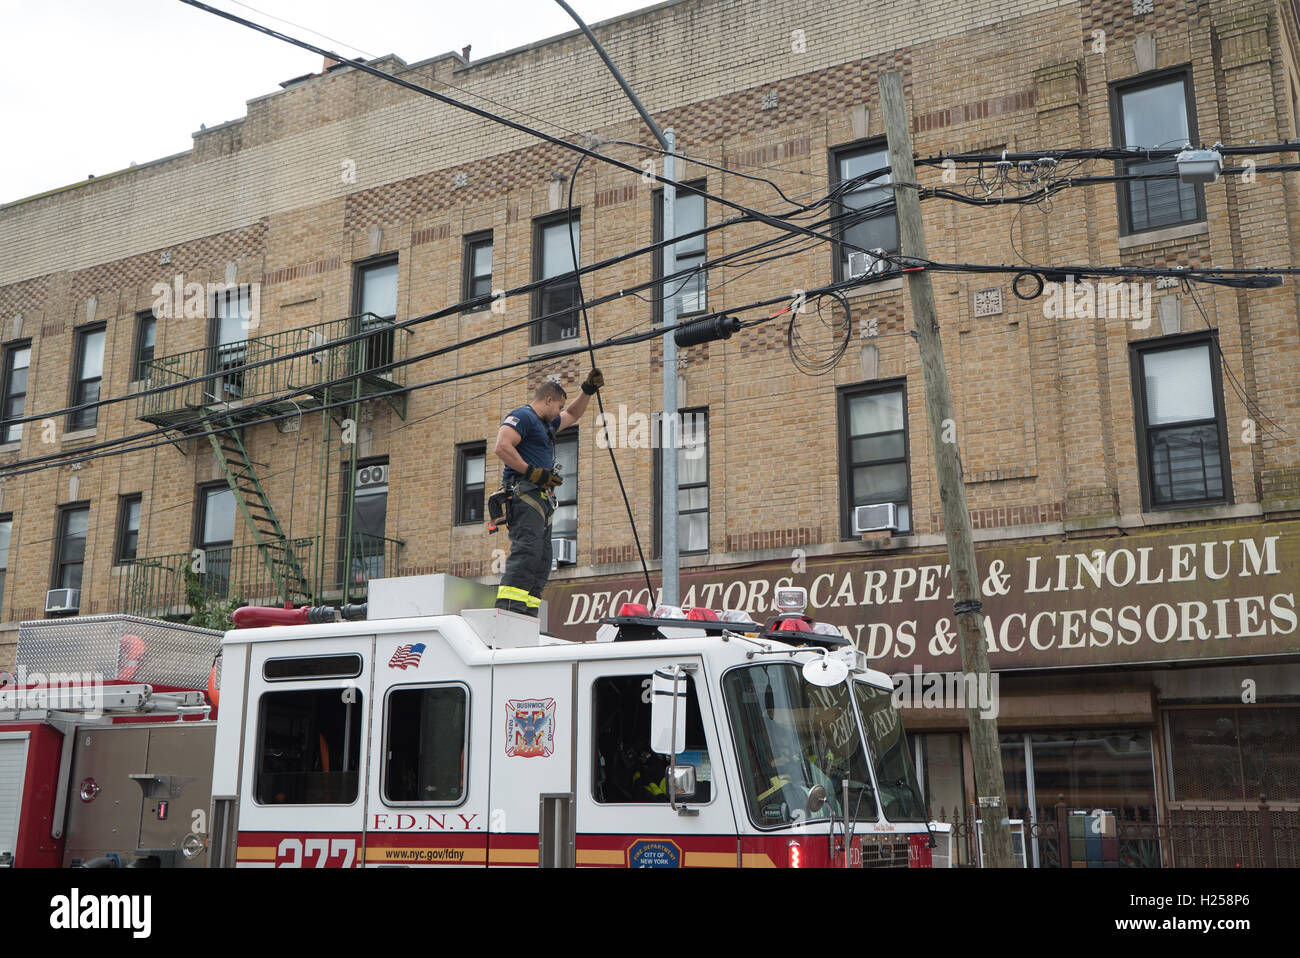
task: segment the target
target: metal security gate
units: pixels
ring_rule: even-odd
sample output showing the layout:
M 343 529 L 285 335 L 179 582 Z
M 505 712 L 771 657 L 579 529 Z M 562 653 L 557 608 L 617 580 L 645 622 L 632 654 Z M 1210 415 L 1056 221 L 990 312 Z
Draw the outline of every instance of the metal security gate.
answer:
M 12 865 L 15 857 L 27 759 L 29 732 L 0 732 L 0 865 Z

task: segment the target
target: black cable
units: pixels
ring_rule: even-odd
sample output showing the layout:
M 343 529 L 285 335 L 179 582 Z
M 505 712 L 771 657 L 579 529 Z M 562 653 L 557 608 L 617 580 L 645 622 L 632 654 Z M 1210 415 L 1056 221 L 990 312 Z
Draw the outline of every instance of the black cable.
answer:
M 597 368 L 592 334 L 580 278 L 577 274 L 579 260 L 576 243 L 573 234 L 573 202 L 576 177 L 586 157 L 580 156 L 570 177 L 566 215 L 566 224 L 574 271 L 588 351 L 592 369 Z M 654 591 L 632 509 L 614 451 L 614 443 L 606 443 L 607 449 L 628 517 L 649 594 L 653 597 Z M 606 423 L 602 397 L 599 388 L 595 393 L 602 425 Z
M 1253 413 L 1256 419 L 1265 421 L 1273 426 L 1284 435 L 1291 436 L 1292 434 L 1270 417 L 1264 414 L 1257 404 L 1252 402 L 1245 393 L 1244 386 L 1238 379 L 1220 345 L 1216 335 L 1211 337 L 1223 368 L 1227 374 L 1230 383 L 1248 411 Z M 1213 331 L 1214 329 L 1191 284 L 1186 282 L 1185 286 L 1198 310 L 1207 329 Z
M 299 396 L 307 396 L 319 389 L 348 383 L 361 376 L 371 376 L 428 359 L 434 358 L 548 321 L 572 311 L 568 309 L 548 314 L 466 340 L 389 363 L 363 369 L 266 400 L 261 405 L 287 401 Z M 201 413 L 190 419 L 81 448 L 71 453 L 55 453 L 22 461 L 22 465 L 38 462 L 57 463 L 65 456 L 93 451 L 203 425 L 213 418 L 214 413 Z M 269 359 L 240 365 L 237 370 L 242 371 L 277 362 L 284 362 L 373 336 L 373 330 L 344 337 L 313 347 Z M 775 237 L 721 256 L 686 270 L 679 271 L 669 278 L 687 277 L 767 247 L 789 242 L 787 237 Z M 389 326 L 387 331 L 400 329 L 459 311 L 463 303 Z M 180 388 L 185 383 L 175 383 L 101 401 L 106 404 Z M 561 276 L 531 282 L 516 288 L 519 293 L 538 289 L 565 277 Z M 594 306 L 620 299 L 630 291 L 626 289 L 594 299 L 589 305 Z M 232 370 L 226 369 L 188 380 L 193 383 L 231 375 Z M 10 424 L 53 418 L 54 412 L 8 420 Z M 652 279 L 632 287 L 631 291 L 654 287 L 664 280 Z M 606 264 L 624 260 L 643 251 L 636 251 L 607 259 Z M 771 255 L 771 261 L 795 254 L 794 249 Z M 685 235 L 694 237 L 712 228 L 706 227 Z M 652 243 L 653 249 L 662 249 L 667 242 Z M 482 296 L 465 302 L 487 301 L 490 297 Z M 864 211 L 855 211 L 850 219 L 857 219 Z M 576 272 L 578 276 L 593 269 L 589 267 Z M 191 438 L 211 433 L 190 433 Z
M 661 183 L 669 183 L 664 177 L 523 124 L 379 70 L 360 60 L 343 58 L 337 54 L 197 0 L 179 0 L 183 3 L 327 58 L 345 62 L 351 67 L 419 94 L 544 141 L 560 148 L 588 156 L 639 176 L 648 176 Z M 784 221 L 779 217 L 770 215 L 705 191 L 695 190 L 701 195 L 715 203 L 751 216 L 758 221 L 788 233 L 801 233 L 825 240 L 833 239 Z M 854 247 L 855 252 L 868 252 Z M 673 185 L 682 186 L 676 180 Z
M 594 347 L 600 349 L 637 344 L 709 318 L 787 302 L 789 297 L 782 296 L 753 303 L 724 312 L 717 312 L 701 317 L 692 317 L 689 321 L 633 335 L 604 340 Z M 524 359 L 412 385 L 367 394 L 366 400 L 384 398 L 514 368 L 536 362 L 535 358 Z M 118 445 L 122 440 L 104 444 L 90 455 L 83 455 L 90 447 L 84 447 L 66 456 L 59 465 L 65 465 L 155 448 L 174 443 L 174 438 L 123 449 L 103 449 L 104 445 Z M 40 457 L 16 462 L 0 470 L 0 476 L 7 477 L 25 474 L 50 467 L 47 460 L 57 457 Z M 878 280 L 874 278 L 850 281 L 807 291 L 813 296 Z M 297 414 L 289 412 L 241 422 L 239 429 L 282 420 Z M 314 406 L 312 411 L 322 411 L 356 404 L 354 398 Z M 284 397 L 275 397 L 269 400 L 240 408 L 244 412 L 265 408 L 284 401 Z M 186 434 L 186 438 L 200 438 L 230 430 L 229 425 L 218 428 Z M 587 346 L 552 352 L 547 357 L 562 358 L 587 351 Z
M 5 425 L 16 425 L 67 416 L 79 412 L 155 395 L 228 377 L 231 370 L 219 370 L 126 394 L 104 398 L 95 401 L 5 420 Z M 432 312 L 392 324 L 386 331 L 396 332 L 462 312 L 492 305 L 497 295 L 489 293 L 467 299 Z M 368 339 L 374 331 L 359 332 L 271 358 L 242 363 L 239 370 L 245 371 L 309 356 L 319 352 Z M 669 241 L 661 240 L 583 267 L 578 272 L 579 276 L 615 266 L 636 257 L 660 252 Z M 893 201 L 886 201 L 861 210 L 846 211 L 815 223 L 816 227 L 837 226 L 845 228 L 860 219 L 869 219 L 877 208 L 883 209 Z M 729 218 L 681 235 L 676 242 L 707 235 L 717 230 L 756 221 L 747 214 Z M 501 294 L 505 299 L 532 293 L 561 277 L 526 282 Z M 698 271 L 720 264 L 720 259 L 660 279 L 667 282 L 682 277 L 683 287 Z M 499 330 L 455 347 L 473 345 L 495 336 L 503 336 L 524 327 L 527 323 Z M 793 216 L 811 212 L 828 201 L 824 198 L 785 215 Z M 789 238 L 780 238 L 753 245 L 741 253 L 756 251 L 774 243 L 788 241 Z M 593 305 L 601 305 L 630 291 L 624 290 Z M 658 280 L 633 287 L 632 291 L 657 285 Z M 351 375 L 323 385 L 335 385 L 350 381 Z M 878 175 L 880 170 L 863 176 Z M 545 317 L 530 322 L 541 322 Z

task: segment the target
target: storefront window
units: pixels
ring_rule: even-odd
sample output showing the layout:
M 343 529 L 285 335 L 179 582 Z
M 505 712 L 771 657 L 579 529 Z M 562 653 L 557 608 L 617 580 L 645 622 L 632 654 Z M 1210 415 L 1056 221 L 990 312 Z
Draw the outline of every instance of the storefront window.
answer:
M 913 736 L 919 771 L 919 785 L 932 817 L 937 821 L 952 822 L 962 815 L 964 804 L 964 786 L 961 735 L 956 733 L 928 733 Z
M 1156 822 L 1156 800 L 1150 731 L 1138 729 L 1043 732 L 1031 734 L 1034 787 L 1040 822 L 1054 820 L 1056 803 L 1062 795 L 1068 809 L 1101 810 L 1115 815 L 1119 829 L 1138 823 Z M 1119 867 L 1159 867 L 1158 842 L 1119 835 L 1114 853 L 1107 844 L 1100 853 L 1105 861 L 1117 860 Z M 1040 852 L 1043 866 L 1059 865 L 1059 860 L 1049 861 L 1045 842 Z
M 1171 769 L 1174 801 L 1257 801 L 1262 794 L 1271 801 L 1292 801 L 1300 799 L 1300 708 L 1253 707 L 1180 710 L 1168 712 Z

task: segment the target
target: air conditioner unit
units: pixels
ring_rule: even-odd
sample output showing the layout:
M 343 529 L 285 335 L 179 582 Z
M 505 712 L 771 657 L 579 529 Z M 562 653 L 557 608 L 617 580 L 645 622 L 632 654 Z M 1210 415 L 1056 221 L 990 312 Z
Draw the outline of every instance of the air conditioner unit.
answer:
M 859 506 L 855 507 L 853 515 L 853 530 L 854 534 L 885 530 L 898 531 L 899 527 L 896 504 L 891 503 L 882 503 Z
M 952 824 L 932 822 L 930 826 L 930 835 L 934 838 L 935 846 L 931 851 L 931 868 L 952 868 Z
M 1008 824 L 1011 834 L 1012 848 L 1015 867 L 1022 868 L 1028 868 L 1027 863 L 1024 832 L 1024 819 L 1011 819 Z M 983 822 L 977 820 L 975 824 L 978 837 L 979 859 L 979 867 L 985 867 L 985 851 L 983 839 Z
M 883 274 L 890 265 L 885 250 L 881 248 L 875 248 L 867 252 L 849 252 L 848 265 L 849 278 L 857 278 L 867 275 L 875 276 Z
M 377 464 L 364 467 L 357 471 L 355 479 L 355 488 L 360 489 L 367 487 L 380 486 L 387 484 L 388 464 Z
M 572 565 L 576 563 L 576 541 L 571 539 L 552 538 L 553 565 Z
M 45 607 L 45 613 L 68 612 L 79 612 L 81 589 L 56 589 L 47 591 Z

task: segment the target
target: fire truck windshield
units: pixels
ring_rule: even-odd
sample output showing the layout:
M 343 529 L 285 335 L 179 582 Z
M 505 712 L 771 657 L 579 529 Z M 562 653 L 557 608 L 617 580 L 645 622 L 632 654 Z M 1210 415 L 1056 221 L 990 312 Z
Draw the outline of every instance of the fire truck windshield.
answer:
M 876 799 L 847 684 L 819 688 L 805 681 L 796 664 L 774 663 L 735 668 L 723 676 L 724 695 L 734 731 L 749 815 L 757 827 L 768 828 L 845 816 L 843 781 L 849 780 L 849 817 L 860 820 L 877 820 Z M 820 784 L 826 789 L 827 803 L 816 812 L 806 811 L 808 791 Z
M 856 680 L 852 683 L 873 763 L 885 819 L 897 822 L 925 821 L 927 817 L 920 799 L 913 767 L 899 712 L 895 707 L 890 693 Z

